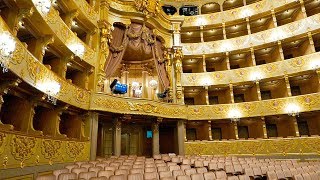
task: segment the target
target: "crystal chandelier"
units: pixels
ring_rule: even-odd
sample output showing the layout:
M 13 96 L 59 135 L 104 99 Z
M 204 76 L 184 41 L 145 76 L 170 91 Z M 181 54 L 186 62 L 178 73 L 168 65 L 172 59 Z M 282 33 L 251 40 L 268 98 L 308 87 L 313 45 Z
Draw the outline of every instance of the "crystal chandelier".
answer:
M 241 113 L 240 111 L 236 109 L 233 109 L 229 111 L 228 116 L 232 122 L 236 122 L 240 121 Z
M 155 80 L 153 79 L 149 81 L 149 86 L 155 89 L 157 88 L 158 84 L 159 83 Z
M 49 0 L 33 0 L 34 4 L 35 4 L 36 8 L 44 14 L 45 14 L 45 15 L 49 13 L 51 6 L 51 1 Z
M 2 68 L 3 73 L 8 72 L 8 70 L 10 62 L 10 58 L 12 57 L 13 53 L 14 52 L 16 48 L 16 44 L 14 40 L 10 35 L 8 32 L 5 32 L 0 34 L 0 64 Z
M 142 90 L 140 89 L 136 89 L 134 92 L 136 97 L 141 97 L 142 95 Z
M 48 81 L 39 85 L 39 89 L 43 90 L 47 95 L 48 101 L 49 102 L 50 102 L 55 105 L 56 105 L 57 100 L 58 99 L 53 96 L 56 96 L 60 91 L 61 86 L 58 82 L 52 81 Z
M 300 108 L 298 105 L 291 103 L 287 105 L 286 110 L 286 111 L 289 116 L 294 116 L 292 117 L 296 116 L 299 116 Z

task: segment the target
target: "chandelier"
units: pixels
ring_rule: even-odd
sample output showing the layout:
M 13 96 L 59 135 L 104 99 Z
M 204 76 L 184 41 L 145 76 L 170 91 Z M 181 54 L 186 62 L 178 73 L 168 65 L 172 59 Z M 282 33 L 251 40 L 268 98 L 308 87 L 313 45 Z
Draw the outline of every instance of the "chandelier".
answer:
M 240 111 L 236 109 L 233 109 L 229 111 L 228 116 L 232 122 L 236 122 L 240 121 L 241 113 Z
M 58 82 L 54 81 L 48 81 L 46 82 L 45 82 L 39 85 L 39 89 L 40 89 L 46 93 L 47 94 L 48 102 L 50 102 L 55 105 L 56 105 L 57 100 L 58 99 L 54 97 L 60 92 L 61 85 Z
M 299 116 L 300 111 L 300 107 L 298 105 L 291 103 L 287 105 L 286 110 L 286 111 L 289 116 L 294 116 L 292 117 L 296 116 Z
M 7 32 L 5 32 L 0 34 L 0 64 L 2 68 L 3 73 L 8 72 L 9 65 L 10 63 L 10 58 L 12 57 L 14 50 L 15 52 L 16 46 L 14 39 L 10 36 L 11 35 Z
M 36 8 L 44 14 L 45 14 L 45 15 L 49 13 L 51 6 L 51 1 L 49 0 L 33 0 L 34 4 L 35 4 Z

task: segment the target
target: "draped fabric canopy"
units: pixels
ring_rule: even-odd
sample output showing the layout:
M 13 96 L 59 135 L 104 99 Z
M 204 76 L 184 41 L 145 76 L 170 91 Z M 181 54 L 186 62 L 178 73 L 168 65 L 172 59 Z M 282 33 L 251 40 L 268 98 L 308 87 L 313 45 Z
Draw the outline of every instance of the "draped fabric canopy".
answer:
M 159 79 L 159 81 L 163 86 L 166 90 L 170 85 L 169 79 L 167 75 L 165 65 L 163 62 L 163 46 L 160 40 L 158 40 L 151 30 L 143 25 L 135 23 L 132 23 L 127 29 L 122 27 L 116 26 L 112 34 L 113 39 L 110 45 L 110 52 L 106 62 L 105 67 L 106 77 L 110 77 L 114 74 L 121 63 L 125 55 L 126 59 L 138 61 L 148 60 L 150 59 L 153 61 L 156 68 Z

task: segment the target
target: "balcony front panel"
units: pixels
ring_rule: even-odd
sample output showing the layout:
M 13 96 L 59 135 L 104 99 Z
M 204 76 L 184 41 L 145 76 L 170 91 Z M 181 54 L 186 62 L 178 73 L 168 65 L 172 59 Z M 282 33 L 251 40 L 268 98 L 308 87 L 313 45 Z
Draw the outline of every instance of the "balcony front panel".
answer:
M 238 50 L 249 49 L 252 47 L 256 47 L 261 45 L 275 42 L 283 40 L 297 36 L 305 34 L 308 32 L 317 31 L 320 29 L 320 14 L 316 14 L 316 15 L 294 22 L 275 28 L 257 33 L 230 39 L 210 42 L 198 43 L 182 43 L 183 54 L 187 56 L 199 56 L 213 54 L 217 53 L 234 51 Z
M 320 147 L 320 137 L 307 137 L 305 138 L 292 138 L 272 139 L 250 140 L 224 141 L 209 141 L 185 142 L 186 155 L 195 155 L 193 154 L 202 155 L 239 155 L 250 156 L 254 155 L 258 156 L 260 155 L 265 156 L 274 155 L 272 156 L 301 155 L 318 155 Z
M 182 86 L 203 86 L 220 85 L 235 84 L 245 82 L 254 81 L 258 78 L 260 80 L 276 77 L 282 77 L 287 74 L 288 76 L 299 73 L 312 70 L 319 64 L 320 54 L 317 52 L 312 54 L 290 59 L 288 60 L 275 62 L 262 65 L 243 68 L 233 70 L 229 70 L 216 72 L 194 73 L 183 73 L 181 78 L 182 80 Z

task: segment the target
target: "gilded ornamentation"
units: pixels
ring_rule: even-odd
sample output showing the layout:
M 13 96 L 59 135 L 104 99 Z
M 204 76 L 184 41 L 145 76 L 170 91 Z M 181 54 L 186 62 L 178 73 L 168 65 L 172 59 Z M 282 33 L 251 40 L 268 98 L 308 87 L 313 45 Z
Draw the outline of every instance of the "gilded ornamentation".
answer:
M 160 4 L 160 0 L 136 0 L 135 3 L 135 5 L 138 11 L 142 12 L 145 16 L 149 16 L 149 17 L 153 16 L 157 16 L 158 12 L 159 14 L 160 6 L 159 8 Z
M 140 111 L 148 113 L 156 113 L 160 112 L 158 111 L 158 107 L 154 105 L 147 103 L 144 104 L 138 103 L 127 102 L 131 111 Z
M 185 149 L 187 155 L 195 154 L 204 155 L 252 155 L 256 156 L 263 155 L 280 155 L 284 156 L 292 154 L 314 154 L 316 155 L 320 153 L 319 148 L 320 150 L 320 138 L 308 137 L 310 138 L 294 138 L 274 139 L 252 140 L 247 140 L 243 141 L 239 140 L 235 141 L 224 141 L 190 142 L 185 142 Z
M 5 133 L 0 132 L 0 155 L 3 153 L 5 145 L 6 137 L 7 137 Z
M 43 139 L 42 142 L 41 151 L 44 157 L 44 158 L 49 160 L 49 164 L 52 164 L 52 160 L 56 158 L 60 155 L 59 151 L 61 147 L 61 141 L 54 140 L 48 139 Z
M 16 135 L 14 136 L 13 136 L 11 144 L 12 150 L 11 152 L 13 156 L 15 159 L 20 161 L 21 163 L 21 167 L 24 167 L 24 161 L 29 159 L 34 155 L 36 143 L 36 139 L 33 137 L 29 137 L 17 135 Z
M 84 149 L 84 145 L 83 143 L 71 142 L 67 142 L 66 146 L 67 150 L 67 154 L 76 161 L 77 157 L 81 156 L 81 153 L 82 155 Z
M 31 56 L 30 56 L 26 59 L 28 63 L 28 70 L 30 78 L 34 81 L 35 85 L 39 80 L 43 80 L 45 74 L 44 72 L 44 68 L 43 68 L 40 66 L 38 61 Z

